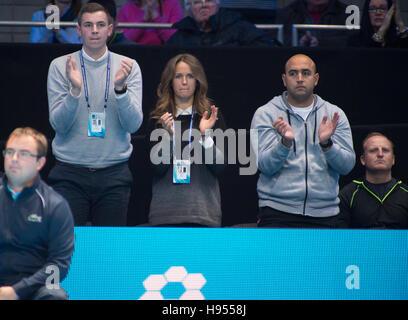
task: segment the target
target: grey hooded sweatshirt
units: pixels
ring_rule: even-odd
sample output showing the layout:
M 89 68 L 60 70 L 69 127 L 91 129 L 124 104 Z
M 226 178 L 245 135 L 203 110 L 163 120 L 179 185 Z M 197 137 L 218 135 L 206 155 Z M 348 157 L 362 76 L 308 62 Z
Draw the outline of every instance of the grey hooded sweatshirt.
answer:
M 344 112 L 338 107 L 322 99 L 319 95 L 314 95 L 314 102 L 312 110 L 305 120 L 294 112 L 287 101 L 287 91 L 280 96 L 277 96 L 256 111 L 251 124 L 251 145 L 257 153 L 257 161 L 260 174 L 257 186 L 259 201 L 259 207 L 269 207 L 287 213 L 305 215 L 315 217 L 328 217 L 339 214 L 338 182 L 340 173 L 345 175 L 353 169 L 355 162 L 355 156 L 350 125 Z M 318 130 L 324 116 L 330 120 L 336 111 L 339 115 L 339 121 L 336 129 L 332 137 L 333 145 L 327 152 L 323 151 L 319 144 Z M 281 141 L 281 137 L 271 123 L 281 117 L 291 125 L 295 138 L 291 148 L 285 147 Z

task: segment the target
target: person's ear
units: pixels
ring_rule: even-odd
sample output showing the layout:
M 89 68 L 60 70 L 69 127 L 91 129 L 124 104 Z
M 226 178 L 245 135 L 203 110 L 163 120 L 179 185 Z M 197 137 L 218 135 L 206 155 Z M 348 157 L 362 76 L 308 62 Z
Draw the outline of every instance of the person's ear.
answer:
M 282 74 L 282 80 L 285 87 L 287 87 L 286 78 L 286 74 Z
M 82 38 L 81 30 L 79 24 L 79 22 L 76 27 L 77 32 L 80 37 Z
M 113 33 L 113 24 L 111 24 L 113 23 L 109 24 L 108 29 L 108 36 L 111 37 Z
M 46 158 L 47 157 L 43 156 L 39 158 L 37 162 L 37 171 L 41 171 L 41 170 L 44 166 L 46 162 Z
M 365 160 L 364 154 L 363 153 L 360 157 L 360 161 L 363 166 L 365 166 L 366 165 L 366 161 Z
M 319 79 L 320 75 L 319 77 L 319 73 L 315 73 L 313 77 L 314 77 L 314 86 L 317 86 Z

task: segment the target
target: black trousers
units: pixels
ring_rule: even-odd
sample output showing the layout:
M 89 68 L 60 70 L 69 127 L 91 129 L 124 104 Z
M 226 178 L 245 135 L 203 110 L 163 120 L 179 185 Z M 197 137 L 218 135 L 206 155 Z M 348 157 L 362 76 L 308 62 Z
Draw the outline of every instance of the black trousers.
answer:
M 259 214 L 258 227 L 271 228 L 315 228 L 319 229 L 332 228 L 340 228 L 341 226 L 338 215 L 329 217 L 324 217 L 320 218 L 295 214 L 286 213 L 269 207 L 259 207 Z
M 63 163 L 57 162 L 50 172 L 47 179 L 49 184 L 68 201 L 73 214 L 75 226 L 85 226 L 89 220 L 96 226 L 126 226 L 127 218 L 127 213 L 132 183 L 133 181 L 127 162 L 119 164 L 114 166 L 96 170 Z

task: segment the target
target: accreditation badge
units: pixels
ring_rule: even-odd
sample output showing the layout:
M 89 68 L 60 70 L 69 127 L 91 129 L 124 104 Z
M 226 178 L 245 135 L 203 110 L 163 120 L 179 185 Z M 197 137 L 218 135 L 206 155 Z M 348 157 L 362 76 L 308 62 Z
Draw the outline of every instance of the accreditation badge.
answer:
M 190 160 L 176 160 L 176 158 L 173 162 L 173 183 L 180 184 L 189 184 L 190 182 Z
M 89 114 L 88 131 L 88 136 L 91 137 L 99 137 L 103 138 L 105 135 L 105 112 L 101 113 L 94 112 L 90 112 Z

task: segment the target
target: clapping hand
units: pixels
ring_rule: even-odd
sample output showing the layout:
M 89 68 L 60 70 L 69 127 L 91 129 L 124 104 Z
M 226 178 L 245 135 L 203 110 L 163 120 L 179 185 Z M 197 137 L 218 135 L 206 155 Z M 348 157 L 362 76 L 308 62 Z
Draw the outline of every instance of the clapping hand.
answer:
M 158 13 L 156 8 L 157 6 L 157 0 L 143 0 L 142 3 L 142 8 L 144 12 L 144 20 L 146 21 L 150 21 L 154 20 L 158 17 Z
M 69 55 L 68 56 L 66 63 L 66 75 L 71 84 L 72 87 L 71 92 L 75 97 L 78 97 L 81 91 L 82 81 L 82 76 L 80 71 L 77 67 L 76 62 L 72 57 L 73 56 Z
M 400 0 L 395 0 L 395 14 L 394 16 L 395 22 L 398 28 L 399 32 L 403 32 L 407 29 L 406 28 L 401 16 L 400 5 Z M 408 36 L 405 34 L 401 36 L 404 38 Z
M 119 91 L 123 89 L 126 81 L 132 69 L 133 65 L 133 61 L 132 61 L 128 59 L 124 59 L 121 61 L 121 65 L 119 69 L 116 73 L 114 83 L 114 88 Z
M 305 35 L 302 36 L 300 40 L 300 44 L 301 46 L 314 47 L 318 46 L 319 42 L 317 38 L 314 35 L 313 37 L 310 31 L 307 31 Z
M 173 115 L 170 113 L 167 112 L 160 117 L 160 122 L 163 128 L 167 130 L 170 134 L 171 135 L 173 135 L 174 131 L 173 126 Z
M 293 131 L 290 125 L 284 120 L 283 121 L 283 117 L 278 117 L 280 118 L 272 123 L 273 126 L 281 136 L 282 138 L 282 142 L 286 147 L 290 148 L 295 138 L 294 137 Z
M 318 130 L 319 139 L 320 143 L 325 144 L 326 144 L 328 140 L 329 140 L 334 133 L 339 121 L 339 116 L 338 112 L 335 112 L 332 119 L 328 122 L 328 116 L 324 116 Z
M 380 38 L 384 38 L 390 26 L 392 19 L 393 16 L 395 12 L 396 7 L 395 4 L 392 4 L 386 15 L 382 24 L 377 33 Z
M 16 300 L 18 299 L 15 291 L 12 286 L 2 286 L 4 287 L 0 287 L 0 300 Z
M 211 107 L 211 115 L 209 115 L 209 111 L 205 111 L 203 114 L 202 118 L 199 125 L 200 131 L 202 135 L 205 135 L 205 131 L 208 129 L 210 129 L 214 126 L 217 119 L 218 112 L 218 108 L 213 105 Z

